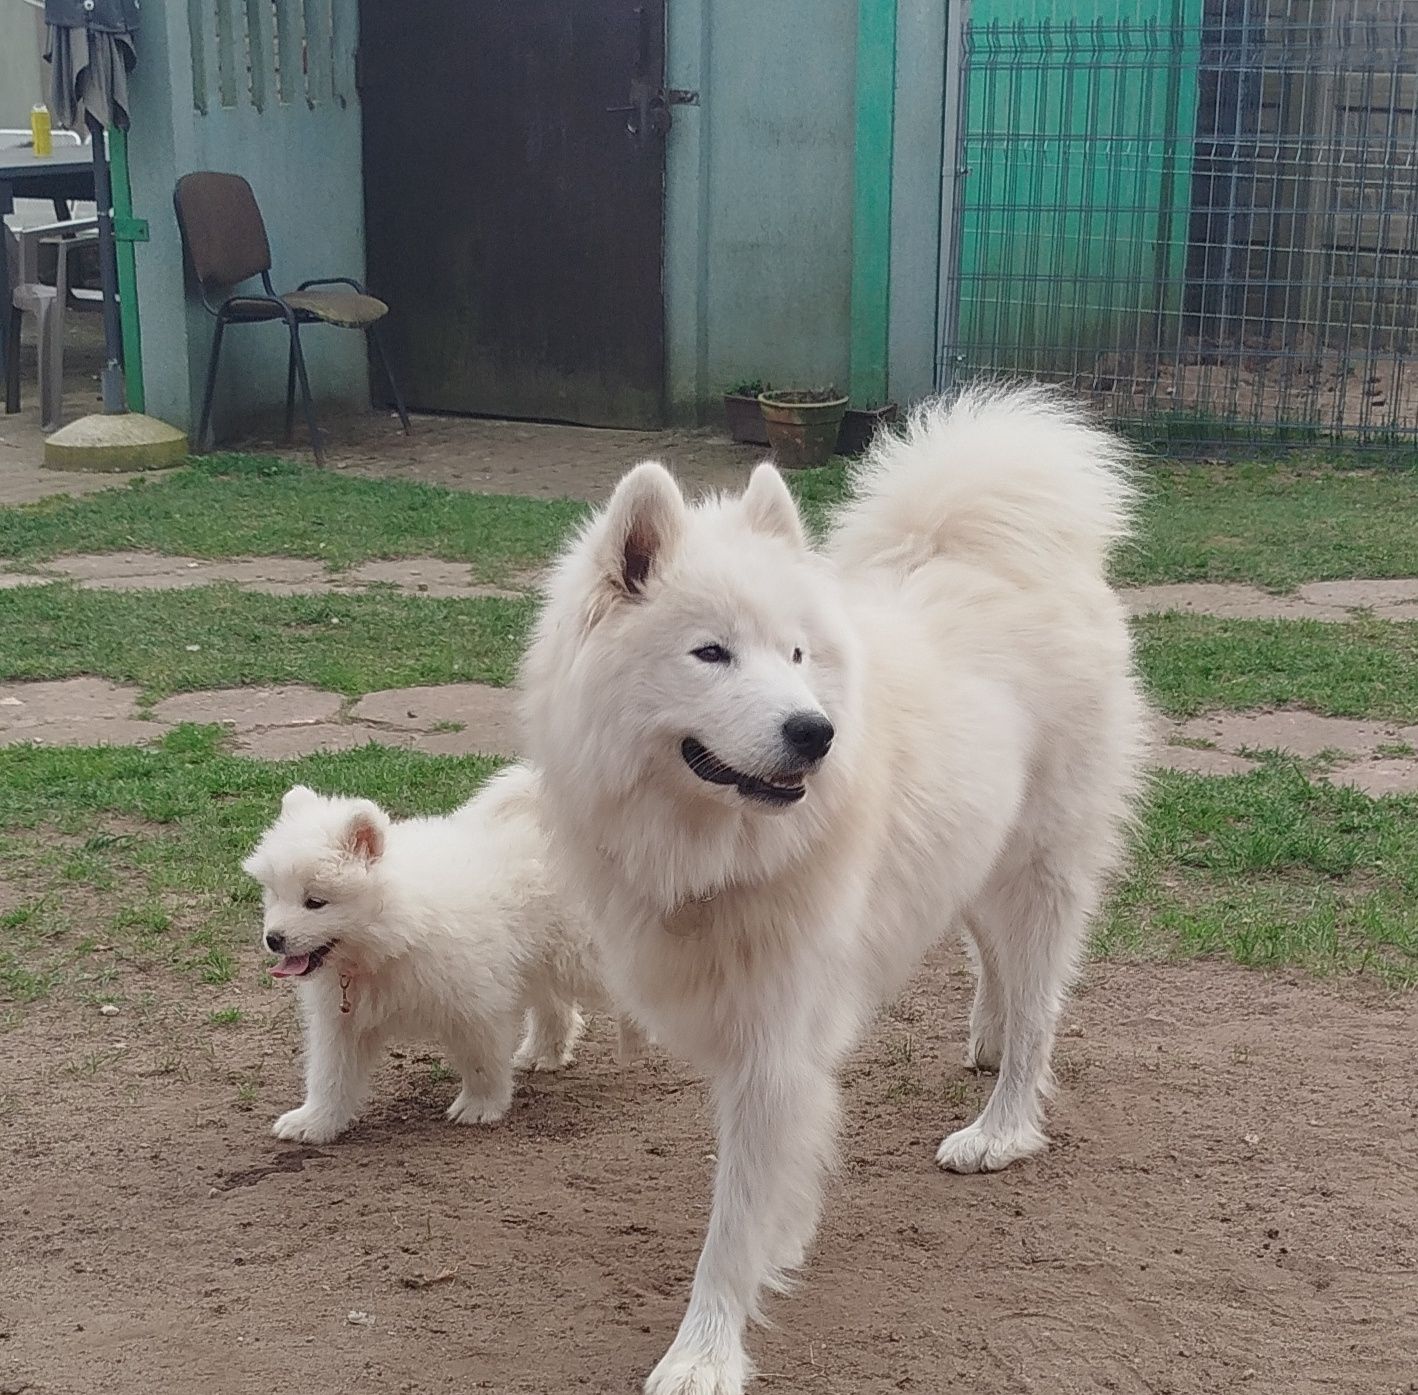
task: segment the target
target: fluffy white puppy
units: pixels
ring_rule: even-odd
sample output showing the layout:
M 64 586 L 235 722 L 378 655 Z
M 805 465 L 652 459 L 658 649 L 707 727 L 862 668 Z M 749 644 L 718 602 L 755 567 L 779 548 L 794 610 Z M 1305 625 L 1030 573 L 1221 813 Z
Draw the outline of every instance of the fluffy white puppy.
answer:
M 569 1063 L 583 1024 L 577 1005 L 602 1006 L 599 978 L 584 926 L 565 912 L 546 875 L 544 835 L 538 820 L 538 776 L 523 764 L 496 775 L 475 798 L 448 816 L 393 820 L 370 800 L 322 796 L 301 785 L 286 793 L 279 816 L 242 867 L 264 887 L 264 946 L 282 957 L 271 973 L 296 985 L 306 1038 L 306 1099 L 276 1120 L 273 1132 L 282 1139 L 319 1143 L 334 1139 L 358 1117 L 384 1046 L 393 1036 L 440 1041 L 463 1084 L 447 1115 L 456 1123 L 494 1123 L 512 1103 L 514 1069 L 556 1069 Z M 635 1046 L 622 1029 L 622 1059 Z M 527 1030 L 519 1050 L 516 1040 L 526 1018 Z

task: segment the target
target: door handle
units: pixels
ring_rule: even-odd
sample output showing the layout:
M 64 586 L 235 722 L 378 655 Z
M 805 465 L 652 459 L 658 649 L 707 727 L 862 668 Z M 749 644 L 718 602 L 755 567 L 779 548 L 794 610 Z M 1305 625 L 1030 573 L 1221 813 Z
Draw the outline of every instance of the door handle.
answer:
M 664 135 L 669 129 L 671 120 L 667 96 L 663 90 L 657 89 L 644 79 L 637 77 L 632 79 L 630 86 L 631 101 L 627 104 L 606 108 L 607 113 L 627 115 L 626 129 L 629 134 L 643 141 L 651 135 Z

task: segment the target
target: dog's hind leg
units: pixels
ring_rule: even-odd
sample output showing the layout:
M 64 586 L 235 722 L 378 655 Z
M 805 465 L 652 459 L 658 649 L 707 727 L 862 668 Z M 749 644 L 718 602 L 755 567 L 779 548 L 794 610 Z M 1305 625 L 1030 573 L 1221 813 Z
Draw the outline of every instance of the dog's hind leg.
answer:
M 982 962 L 992 962 L 1004 1011 L 1004 1031 L 998 1079 L 986 1107 L 972 1124 L 948 1136 L 940 1146 L 936 1159 L 945 1169 L 961 1172 L 995 1170 L 1042 1150 L 1048 1143 L 1042 1128 L 1042 1096 L 1051 1084 L 1050 1064 L 1057 1018 L 1083 942 L 1087 922 L 1096 900 L 1091 877 L 1055 867 L 1042 860 L 1010 863 L 998 873 L 971 914 Z
M 963 1063 L 970 1069 L 989 1072 L 998 1071 L 1002 1057 L 1006 1022 L 1006 1006 L 992 939 L 986 930 L 967 916 L 964 927 L 964 940 L 975 969 L 976 984 L 969 1022 L 969 1035 Z
M 810 1052 L 782 1042 L 779 1050 L 742 1064 L 731 1077 L 715 1082 L 718 1129 L 718 1159 L 709 1229 L 696 1270 L 690 1302 L 675 1340 L 646 1382 L 646 1395 L 740 1395 L 751 1372 L 742 1337 L 747 1322 L 756 1316 L 763 1286 L 781 1287 L 785 1264 L 801 1260 L 816 1220 L 823 1172 L 832 1151 L 837 1111 L 837 1088 L 830 1070 Z
M 550 992 L 541 992 L 532 997 L 526 1019 L 526 1034 L 513 1059 L 513 1066 L 515 1070 L 555 1071 L 571 1063 L 577 1043 L 584 1029 L 584 1021 L 574 1002 Z
M 459 1037 L 447 1042 L 449 1054 L 462 1079 L 462 1089 L 446 1113 L 450 1121 L 461 1124 L 489 1124 L 499 1121 L 510 1108 L 513 1092 L 513 1044 L 518 1024 L 515 1013 L 510 1012 L 490 1019 L 465 1023 Z
M 648 1044 L 644 1033 L 633 1019 L 622 1014 L 618 1019 L 618 1030 L 615 1057 L 617 1066 L 624 1067 L 631 1065 L 645 1054 Z

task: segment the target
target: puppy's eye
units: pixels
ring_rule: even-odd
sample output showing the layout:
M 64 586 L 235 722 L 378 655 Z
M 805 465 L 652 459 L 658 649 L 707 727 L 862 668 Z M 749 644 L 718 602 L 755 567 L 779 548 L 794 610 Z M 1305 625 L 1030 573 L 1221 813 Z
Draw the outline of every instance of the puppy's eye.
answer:
M 312 911 L 317 911 L 323 908 L 327 905 L 327 901 L 323 899 L 311 896 L 306 898 L 303 904 L 305 909 Z
M 801 664 L 803 660 L 803 652 L 801 648 L 794 648 L 792 655 L 792 662 L 795 664 Z
M 714 664 L 728 664 L 732 658 L 730 651 L 722 645 L 716 644 L 710 644 L 702 646 L 691 651 L 692 656 L 705 663 Z

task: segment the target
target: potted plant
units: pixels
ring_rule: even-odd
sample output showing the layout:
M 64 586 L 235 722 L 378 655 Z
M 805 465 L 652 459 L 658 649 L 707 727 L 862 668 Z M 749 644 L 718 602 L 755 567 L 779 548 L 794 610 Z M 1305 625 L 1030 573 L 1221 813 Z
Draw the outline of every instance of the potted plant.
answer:
M 736 385 L 724 394 L 724 405 L 730 437 L 737 443 L 765 446 L 769 444 L 758 399 L 760 394 L 770 386 L 758 380 L 746 380 Z
M 898 406 L 894 403 L 887 403 L 879 406 L 869 405 L 859 408 L 848 408 L 844 416 L 837 444 L 837 453 L 846 456 L 862 455 L 879 432 L 894 425 L 898 417 Z
M 760 394 L 758 400 L 776 462 L 784 468 L 810 468 L 824 465 L 835 450 L 848 399 L 830 387 L 821 389 L 797 390 L 766 390 Z

